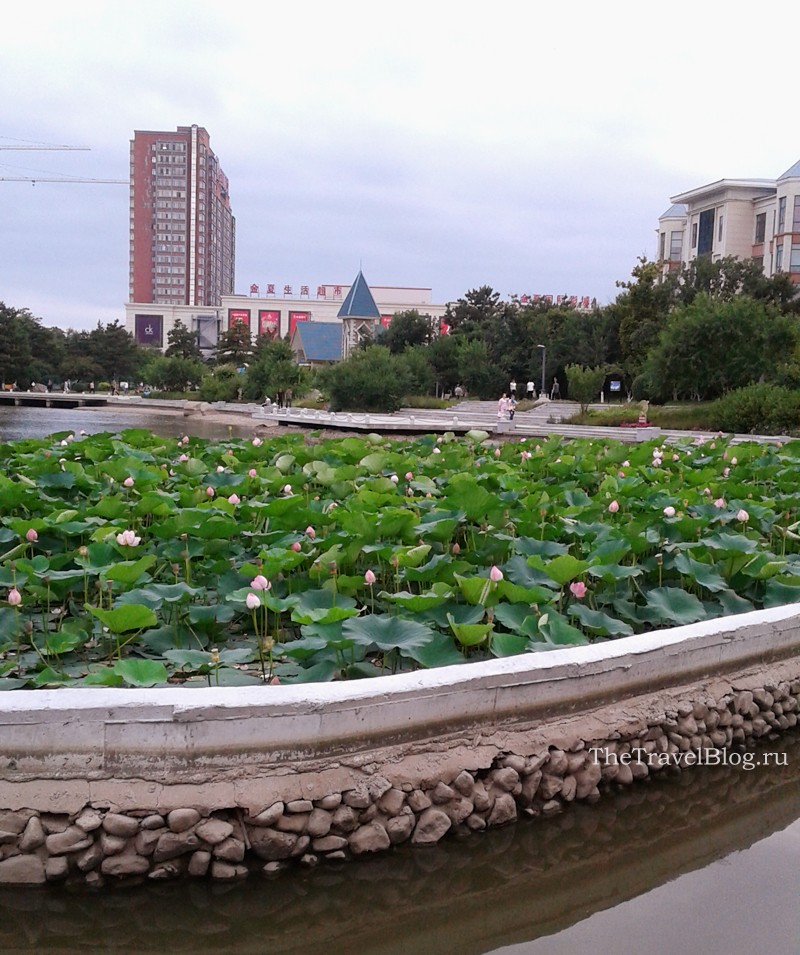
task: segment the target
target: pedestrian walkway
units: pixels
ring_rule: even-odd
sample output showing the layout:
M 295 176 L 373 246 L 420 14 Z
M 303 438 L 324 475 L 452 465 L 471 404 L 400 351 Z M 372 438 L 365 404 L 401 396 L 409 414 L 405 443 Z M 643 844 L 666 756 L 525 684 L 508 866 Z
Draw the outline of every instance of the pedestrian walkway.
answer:
M 636 443 L 656 439 L 666 441 L 705 440 L 715 437 L 717 433 L 666 429 L 650 426 L 629 428 L 573 425 L 564 423 L 579 411 L 579 403 L 562 400 L 551 401 L 547 398 L 538 400 L 531 410 L 516 413 L 513 421 L 498 418 L 496 401 L 465 400 L 447 409 L 404 409 L 392 414 L 345 412 L 336 413 L 304 408 L 259 408 L 252 416 L 254 421 L 282 425 L 290 425 L 318 429 L 396 433 L 443 433 L 451 431 L 460 435 L 475 429 L 485 431 L 494 436 L 510 438 L 544 437 L 554 435 L 570 438 L 582 437 Z M 749 435 L 735 435 L 732 441 L 785 441 L 787 436 Z M 589 408 L 601 409 L 608 406 L 596 404 Z

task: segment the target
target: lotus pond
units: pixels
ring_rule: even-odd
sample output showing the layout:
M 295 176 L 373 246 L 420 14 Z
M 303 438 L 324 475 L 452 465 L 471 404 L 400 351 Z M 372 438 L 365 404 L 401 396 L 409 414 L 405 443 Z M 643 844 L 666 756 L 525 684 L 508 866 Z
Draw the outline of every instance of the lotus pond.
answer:
M 73 686 L 240 685 L 352 679 L 601 641 L 800 600 L 800 536 L 798 530 L 800 443 L 731 445 L 724 437 L 704 443 L 626 445 L 560 438 L 497 445 L 483 432 L 395 441 L 376 435 L 321 441 L 294 434 L 270 440 L 163 438 L 141 429 L 79 437 L 64 434 L 0 444 L 0 688 Z

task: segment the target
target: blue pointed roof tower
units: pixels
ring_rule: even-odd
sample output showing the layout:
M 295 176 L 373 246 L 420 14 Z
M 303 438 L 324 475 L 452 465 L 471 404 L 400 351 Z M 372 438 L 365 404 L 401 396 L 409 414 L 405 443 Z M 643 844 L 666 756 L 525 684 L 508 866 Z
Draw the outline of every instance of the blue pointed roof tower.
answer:
M 376 320 L 380 320 L 380 312 L 361 270 L 360 270 L 348 293 L 338 313 L 339 319 L 350 319 L 354 318 Z

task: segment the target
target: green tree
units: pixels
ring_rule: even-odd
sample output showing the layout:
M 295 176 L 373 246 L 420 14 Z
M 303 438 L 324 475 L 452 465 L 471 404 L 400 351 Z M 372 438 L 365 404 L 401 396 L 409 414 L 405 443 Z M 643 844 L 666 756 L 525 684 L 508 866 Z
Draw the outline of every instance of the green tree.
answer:
M 408 377 L 408 394 L 427 395 L 433 390 L 435 380 L 434 371 L 428 356 L 428 348 L 422 345 L 408 348 L 397 356 Z
M 240 367 L 249 363 L 253 357 L 254 349 L 249 327 L 246 323 L 237 322 L 233 324 L 231 328 L 219 335 L 214 357 L 214 362 L 218 365 L 224 365 L 228 364 Z
M 194 385 L 200 384 L 205 373 L 205 367 L 202 362 L 176 356 L 172 357 L 160 356 L 150 360 L 141 370 L 142 379 L 148 384 L 162 390 L 180 392 L 185 391 L 190 383 Z
M 0 376 L 4 383 L 12 384 L 16 382 L 19 388 L 28 388 L 32 382 L 45 382 L 49 379 L 58 379 L 61 375 L 61 364 L 64 354 L 63 333 L 59 330 L 42 326 L 40 318 L 33 316 L 28 309 L 15 309 L 0 302 Z
M 699 293 L 690 305 L 678 307 L 673 312 L 645 366 L 645 379 L 650 397 L 656 400 L 671 398 L 687 398 L 712 399 L 755 382 L 774 380 L 783 359 L 794 352 L 800 338 L 800 329 L 794 316 L 783 315 L 774 307 L 741 295 L 727 301 L 714 300 L 704 293 Z
M 499 293 L 494 291 L 489 285 L 468 291 L 463 298 L 458 299 L 456 303 L 447 305 L 445 320 L 450 326 L 452 332 L 463 335 L 480 337 L 488 324 L 501 315 L 504 309 L 504 304 L 501 300 Z
M 433 370 L 435 383 L 440 393 L 452 392 L 460 382 L 459 373 L 458 341 L 454 335 L 439 335 L 426 350 L 426 355 Z
M 291 387 L 295 398 L 307 389 L 307 377 L 303 370 L 295 362 L 288 342 L 280 340 L 271 341 L 262 337 L 258 341 L 252 361 L 247 371 L 243 385 L 243 396 L 249 400 L 262 401 L 267 396 L 274 397 L 279 390 L 285 391 Z
M 179 318 L 167 335 L 168 346 L 165 352 L 167 357 L 175 357 L 198 362 L 204 359 L 198 343 L 198 333 L 188 328 Z
M 586 412 L 590 403 L 598 400 L 607 373 L 603 367 L 588 367 L 577 364 L 569 364 L 565 370 L 567 379 L 568 395 L 570 399 L 580 403 L 582 413 Z
M 321 386 L 329 394 L 331 411 L 352 410 L 383 412 L 397 411 L 401 406 L 403 398 L 409 391 L 410 381 L 406 366 L 384 346 L 373 345 L 364 350 L 357 350 L 344 361 L 322 370 L 319 375 Z
M 400 353 L 411 347 L 430 344 L 435 336 L 431 317 L 427 315 L 421 315 L 418 310 L 414 309 L 396 313 L 387 328 L 383 329 L 379 336 L 378 342 L 389 349 L 391 353 L 396 354 Z

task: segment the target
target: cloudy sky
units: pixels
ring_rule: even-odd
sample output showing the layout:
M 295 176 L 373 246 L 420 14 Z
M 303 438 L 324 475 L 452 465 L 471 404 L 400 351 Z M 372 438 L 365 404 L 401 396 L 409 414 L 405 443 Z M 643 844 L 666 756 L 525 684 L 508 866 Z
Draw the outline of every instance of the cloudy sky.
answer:
M 42 143 L 92 147 L 90 152 L 0 150 L 0 176 L 127 179 L 130 140 L 135 129 L 166 130 L 195 123 L 206 128 L 229 181 L 237 229 L 236 292 L 256 284 L 349 284 L 361 264 L 370 284 L 432 287 L 434 302 L 445 302 L 486 283 L 501 293 L 589 294 L 607 303 L 642 253 L 654 257 L 656 221 L 674 193 L 725 177 L 775 178 L 800 157 L 791 100 L 796 78 L 791 29 L 800 19 L 795 2 L 776 0 L 756 26 L 730 3 L 675 0 L 667 6 L 629 2 L 553 4 L 432 0 L 385 4 L 349 0 L 287 4 L 164 0 L 46 2 L 5 8 L 0 43 L 0 147 Z M 126 185 L 0 181 L 0 302 L 29 309 L 50 325 L 79 328 L 123 317 L 128 291 L 128 193 Z

